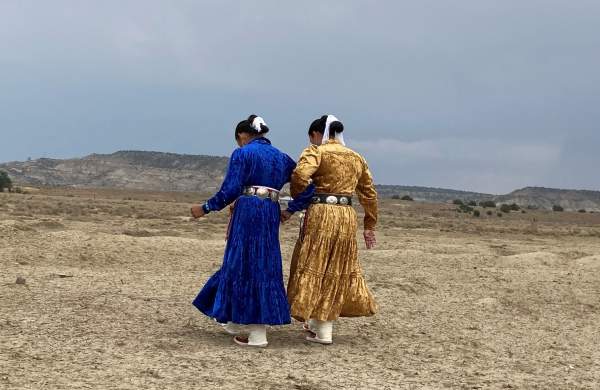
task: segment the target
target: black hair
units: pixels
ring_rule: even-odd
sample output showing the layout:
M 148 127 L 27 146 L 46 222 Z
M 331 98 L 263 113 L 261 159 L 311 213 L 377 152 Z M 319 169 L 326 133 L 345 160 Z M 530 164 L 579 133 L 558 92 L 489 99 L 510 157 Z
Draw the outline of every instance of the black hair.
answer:
M 323 115 L 323 116 L 313 121 L 309 127 L 308 134 L 311 135 L 316 132 L 320 134 L 324 135 L 326 124 L 327 119 L 328 115 Z M 335 121 L 330 123 L 328 138 L 332 138 L 336 135 L 334 134 L 343 132 L 344 128 L 343 123 L 339 121 Z
M 260 131 L 259 131 L 252 127 L 252 123 L 257 116 L 253 114 L 248 117 L 247 119 L 242 121 L 237 124 L 235 131 L 235 135 L 236 141 L 241 133 L 247 133 L 253 136 L 263 135 L 269 132 L 269 128 L 264 124 L 260 124 Z

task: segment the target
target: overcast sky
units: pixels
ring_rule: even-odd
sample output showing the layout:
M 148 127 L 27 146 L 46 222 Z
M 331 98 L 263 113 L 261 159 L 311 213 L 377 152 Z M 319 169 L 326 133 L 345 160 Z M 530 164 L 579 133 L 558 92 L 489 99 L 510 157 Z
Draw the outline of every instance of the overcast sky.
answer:
M 310 121 L 323 114 L 333 113 L 345 123 L 347 144 L 366 155 L 378 183 L 431 186 L 499 193 L 530 185 L 567 188 L 600 189 L 600 2 L 596 0 L 527 0 L 259 1 L 125 0 L 113 1 L 55 0 L 51 1 L 1 0 L 0 9 L 0 162 L 42 157 L 66 158 L 122 150 L 149 150 L 196 154 L 230 155 L 234 145 L 232 136 L 235 123 L 252 113 L 261 114 L 270 126 L 272 143 L 296 158 L 307 143 L 306 132 Z

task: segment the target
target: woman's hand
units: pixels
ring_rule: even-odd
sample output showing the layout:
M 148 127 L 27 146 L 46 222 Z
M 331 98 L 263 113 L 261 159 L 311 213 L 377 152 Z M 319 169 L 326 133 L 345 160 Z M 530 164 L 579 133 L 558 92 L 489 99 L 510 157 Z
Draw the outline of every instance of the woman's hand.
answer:
M 282 210 L 281 213 L 281 222 L 284 223 L 290 219 L 292 215 L 293 214 L 286 210 Z
M 376 239 L 375 232 L 372 230 L 364 230 L 363 234 L 365 242 L 367 249 L 373 249 L 376 245 Z
M 191 207 L 191 213 L 192 217 L 196 219 L 199 218 L 203 217 L 205 214 L 203 209 L 202 206 L 196 205 Z

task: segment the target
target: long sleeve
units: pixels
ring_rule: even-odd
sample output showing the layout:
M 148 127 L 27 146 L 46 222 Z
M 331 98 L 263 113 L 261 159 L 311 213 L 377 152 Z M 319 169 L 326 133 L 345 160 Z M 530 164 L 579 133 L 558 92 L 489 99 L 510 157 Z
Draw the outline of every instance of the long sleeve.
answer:
M 321 162 L 321 154 L 318 147 L 316 145 L 312 145 L 303 151 L 295 168 L 292 174 L 291 181 L 290 190 L 292 198 L 297 198 L 308 187 L 311 182 L 311 178 L 318 169 Z
M 364 229 L 369 230 L 374 230 L 378 219 L 378 214 L 377 193 L 373 181 L 372 175 L 365 160 L 363 158 L 363 171 L 359 179 L 357 186 L 356 191 L 360 204 L 363 206 L 365 214 L 364 221 Z
M 243 186 L 243 179 L 244 169 L 242 150 L 240 149 L 236 149 L 230 159 L 227 173 L 220 190 L 211 198 L 206 202 L 212 212 L 220 210 L 237 199 L 242 194 Z
M 293 200 L 288 203 L 287 211 L 292 213 L 303 210 L 307 209 L 310 204 L 311 204 L 312 198 L 315 192 L 315 186 L 311 183 L 304 191 L 294 197 Z

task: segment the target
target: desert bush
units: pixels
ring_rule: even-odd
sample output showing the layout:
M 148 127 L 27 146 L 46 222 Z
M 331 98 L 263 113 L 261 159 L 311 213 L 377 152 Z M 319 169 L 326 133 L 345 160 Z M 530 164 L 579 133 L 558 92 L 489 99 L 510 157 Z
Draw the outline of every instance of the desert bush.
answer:
M 487 208 L 496 208 L 496 204 L 495 202 L 490 200 L 485 200 L 487 201 L 482 201 L 478 204 L 482 207 Z
M 411 201 L 415 200 L 410 196 L 408 195 L 404 195 L 401 199 L 402 200 L 407 201 Z
M 0 192 L 3 192 L 5 188 L 9 190 L 9 192 L 12 188 L 12 181 L 8 175 L 5 171 L 0 171 Z
M 453 199 L 453 204 L 458 205 L 464 205 L 464 202 L 463 201 L 459 199 L 455 199 L 454 201 Z
M 400 200 L 400 195 L 394 194 L 396 195 L 392 195 L 391 199 L 398 200 Z
M 467 205 L 463 204 L 461 204 L 460 206 L 459 204 L 458 210 L 461 212 L 470 213 L 474 211 L 475 210 L 471 207 Z
M 510 209 L 514 211 L 519 211 L 521 209 L 520 206 L 515 203 L 513 203 L 509 205 Z
M 490 216 L 494 213 L 490 210 L 489 210 L 485 213 L 489 216 Z
M 539 207 L 535 205 L 528 205 L 525 207 L 529 210 L 537 210 Z
M 553 211 L 558 212 L 563 212 L 564 210 L 564 208 L 562 206 L 558 205 L 554 205 L 552 208 Z
M 578 212 L 581 213 L 586 213 L 586 210 L 584 209 L 579 209 Z
M 476 217 L 480 217 L 480 215 L 481 215 L 479 210 L 474 210 L 473 212 L 473 216 Z
M 521 212 L 523 214 L 527 213 L 526 212 L 526 210 L 522 209 Z
M 510 206 L 506 204 L 502 204 L 500 208 L 500 211 L 504 213 L 510 213 L 511 209 L 512 210 Z
M 498 212 L 497 215 L 498 217 L 502 217 L 504 215 L 502 213 Z
M 469 200 L 468 205 L 473 207 L 477 206 L 477 203 L 474 201 L 470 201 Z

